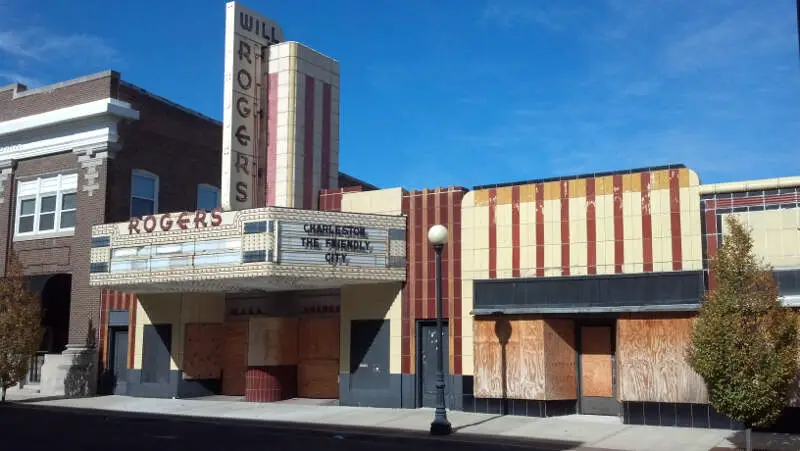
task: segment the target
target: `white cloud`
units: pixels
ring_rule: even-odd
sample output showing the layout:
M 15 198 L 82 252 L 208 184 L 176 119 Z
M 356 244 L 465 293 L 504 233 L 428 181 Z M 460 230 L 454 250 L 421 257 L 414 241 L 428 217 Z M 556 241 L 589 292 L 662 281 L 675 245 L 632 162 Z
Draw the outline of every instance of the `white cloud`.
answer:
M 0 83 L 0 86 L 13 83 L 20 83 L 24 85 L 29 88 L 35 88 L 40 86 L 44 84 L 38 79 L 33 78 L 17 72 L 9 71 L 0 69 L 0 80 L 4 80 L 8 82 Z
M 537 0 L 490 0 L 482 11 L 481 18 L 484 22 L 501 25 L 507 27 L 518 25 L 528 25 L 533 24 L 554 31 L 563 31 L 582 10 L 565 7 L 563 2 L 556 2 Z

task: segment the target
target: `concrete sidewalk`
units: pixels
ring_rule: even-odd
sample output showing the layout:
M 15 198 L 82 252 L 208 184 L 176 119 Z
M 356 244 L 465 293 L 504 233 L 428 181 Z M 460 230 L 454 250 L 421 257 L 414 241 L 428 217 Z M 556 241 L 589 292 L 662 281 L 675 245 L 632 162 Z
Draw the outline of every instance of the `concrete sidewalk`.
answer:
M 35 395 L 18 393 L 9 394 L 9 400 L 26 405 L 95 410 L 133 414 L 157 414 L 183 416 L 205 421 L 291 422 L 296 425 L 346 434 L 348 430 L 356 428 L 360 431 L 373 428 L 381 432 L 426 434 L 433 416 L 433 409 L 383 409 L 319 405 L 310 401 L 294 400 L 276 403 L 250 403 L 223 397 L 175 400 L 110 396 L 74 399 L 39 399 Z M 665 451 L 669 450 L 706 451 L 713 449 L 735 449 L 743 444 L 743 432 L 726 430 L 622 425 L 618 418 L 574 415 L 562 417 L 538 418 L 481 414 L 453 411 L 447 413 L 455 431 L 453 435 L 444 439 L 469 441 L 476 439 L 522 443 L 526 440 L 577 442 L 583 444 L 572 449 L 639 450 Z M 754 448 L 759 450 L 794 451 L 800 449 L 800 435 L 753 433 Z

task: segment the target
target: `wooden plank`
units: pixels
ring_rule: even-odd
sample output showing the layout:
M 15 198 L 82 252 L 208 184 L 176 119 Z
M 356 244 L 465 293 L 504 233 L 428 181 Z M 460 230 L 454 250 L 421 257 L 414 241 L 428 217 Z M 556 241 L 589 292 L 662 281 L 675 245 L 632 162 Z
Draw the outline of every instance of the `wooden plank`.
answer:
M 546 383 L 545 400 L 567 400 L 576 399 L 577 395 L 576 358 L 574 321 L 569 319 L 545 319 L 544 338 Z
M 335 399 L 339 397 L 339 381 L 338 377 L 339 363 L 339 359 L 315 359 L 300 361 L 298 365 L 298 396 L 302 398 L 331 399 Z
M 231 321 L 224 324 L 224 336 L 222 365 L 223 369 L 222 378 L 222 394 L 234 396 L 243 396 L 245 392 L 247 364 L 248 334 L 249 330 L 247 321 Z
M 185 327 L 185 336 L 183 366 L 182 370 L 184 379 L 217 379 L 221 377 L 222 367 L 223 329 L 223 323 L 188 323 Z
M 340 325 L 338 317 L 305 317 L 298 320 L 298 348 L 297 352 L 299 360 L 311 360 L 320 359 L 327 360 L 332 359 L 338 361 L 340 352 L 339 344 L 340 334 Z
M 583 326 L 581 330 L 581 379 L 582 395 L 592 397 L 613 397 L 613 383 L 611 326 Z

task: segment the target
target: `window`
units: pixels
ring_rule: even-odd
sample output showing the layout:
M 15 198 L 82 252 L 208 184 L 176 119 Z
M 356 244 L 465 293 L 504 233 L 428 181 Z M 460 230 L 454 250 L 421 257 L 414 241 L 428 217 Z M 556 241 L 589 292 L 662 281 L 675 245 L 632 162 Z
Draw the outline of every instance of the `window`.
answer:
M 211 185 L 205 184 L 198 185 L 197 200 L 197 209 L 209 211 L 219 207 L 220 203 L 220 193 L 219 189 Z
M 155 214 L 158 210 L 158 202 L 159 180 L 158 176 L 146 171 L 135 169 L 132 174 L 131 189 L 131 217 L 140 217 Z
M 25 236 L 43 233 L 73 232 L 76 221 L 76 195 L 78 178 L 76 174 L 55 174 L 28 180 L 22 180 L 18 182 L 15 231 L 16 235 Z

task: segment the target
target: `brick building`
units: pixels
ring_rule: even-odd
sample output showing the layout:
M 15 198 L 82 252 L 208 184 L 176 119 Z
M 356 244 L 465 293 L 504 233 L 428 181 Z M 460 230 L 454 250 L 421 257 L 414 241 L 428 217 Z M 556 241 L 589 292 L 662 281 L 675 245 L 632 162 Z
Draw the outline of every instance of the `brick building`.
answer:
M 0 234 L 0 254 L 7 256 L 12 248 L 19 255 L 33 289 L 42 293 L 46 333 L 39 362 L 44 368 L 34 365 L 31 376 L 32 382 L 41 382 L 41 392 L 63 392 L 66 377 L 74 392 L 92 391 L 94 377 L 80 372 L 97 357 L 84 351 L 96 344 L 101 291 L 88 285 L 91 226 L 161 209 L 178 210 L 215 207 L 218 202 L 220 163 L 218 146 L 221 127 L 218 122 L 165 100 L 121 79 L 118 73 L 109 71 L 35 89 L 16 84 L 0 88 Z M 5 258 L 0 264 L 0 271 L 5 271 Z

